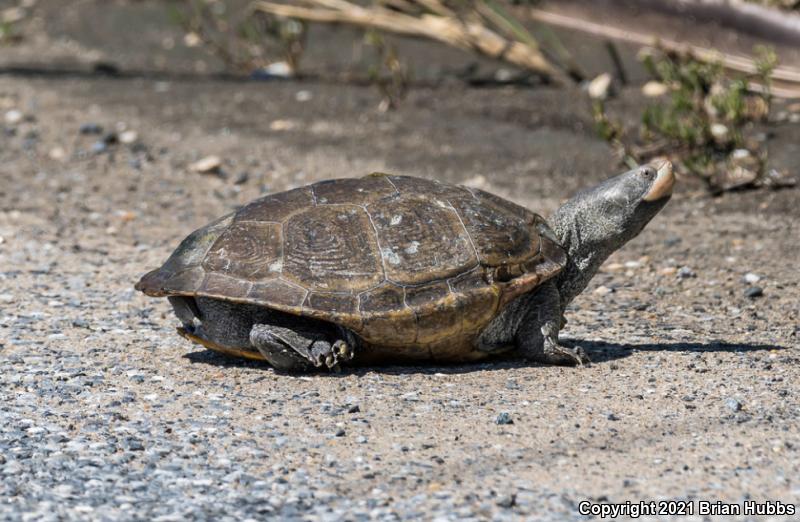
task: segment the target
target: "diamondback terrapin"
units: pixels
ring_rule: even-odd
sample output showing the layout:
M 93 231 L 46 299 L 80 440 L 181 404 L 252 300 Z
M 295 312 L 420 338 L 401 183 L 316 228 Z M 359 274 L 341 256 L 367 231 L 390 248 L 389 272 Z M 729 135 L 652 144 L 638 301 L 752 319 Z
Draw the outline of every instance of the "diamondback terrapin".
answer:
M 556 364 L 577 364 L 587 360 L 583 351 L 558 345 L 565 307 L 582 291 L 607 257 L 639 233 L 669 200 L 674 182 L 671 164 L 662 162 L 630 170 L 570 199 L 546 222 L 540 215 L 482 190 L 411 177 L 375 174 L 361 178 L 330 180 L 263 197 L 187 236 L 162 267 L 145 275 L 135 287 L 150 296 L 167 296 L 183 326 L 178 331 L 186 338 L 223 353 L 267 361 L 278 369 L 297 371 L 348 364 L 406 360 L 472 361 L 514 348 L 532 361 Z

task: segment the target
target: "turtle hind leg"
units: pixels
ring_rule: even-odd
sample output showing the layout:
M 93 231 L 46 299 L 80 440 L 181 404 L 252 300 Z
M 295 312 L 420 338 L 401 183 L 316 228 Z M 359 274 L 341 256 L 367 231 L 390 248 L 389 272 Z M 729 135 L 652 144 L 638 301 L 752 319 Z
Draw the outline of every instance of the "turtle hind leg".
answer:
M 590 361 L 582 347 L 570 348 L 560 345 L 558 341 L 558 334 L 564 321 L 560 304 L 560 298 L 556 286 L 550 282 L 541 287 L 527 298 L 525 316 L 517 328 L 515 339 L 518 349 L 523 356 L 531 360 L 546 364 L 571 366 L 588 364 Z
M 338 369 L 340 363 L 348 361 L 353 358 L 353 347 L 341 338 L 330 343 L 331 336 L 326 332 L 311 329 L 295 328 L 270 324 L 255 324 L 250 331 L 250 342 L 265 358 L 272 366 L 279 370 L 294 372 L 307 371 L 317 368 Z

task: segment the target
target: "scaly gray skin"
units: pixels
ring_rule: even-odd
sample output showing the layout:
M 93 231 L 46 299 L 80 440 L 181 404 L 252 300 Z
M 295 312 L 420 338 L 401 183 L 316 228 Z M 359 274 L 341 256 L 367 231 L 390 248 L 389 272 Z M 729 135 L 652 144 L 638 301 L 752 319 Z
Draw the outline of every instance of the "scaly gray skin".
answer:
M 671 165 L 667 161 L 656 164 L 636 168 L 576 195 L 555 212 L 550 221 L 559 243 L 567 250 L 567 265 L 561 274 L 511 303 L 492 321 L 476 340 L 477 349 L 490 353 L 505 351 L 512 345 L 527 359 L 548 364 L 575 365 L 589 361 L 581 348 L 571 349 L 558 344 L 558 334 L 564 323 L 563 315 L 566 307 L 586 286 L 609 255 L 640 233 L 644 227 L 663 207 L 670 197 L 674 181 Z M 277 370 L 300 371 L 316 367 L 336 368 L 340 363 L 349 361 L 358 350 L 358 338 L 348 330 L 331 324 L 251 305 L 234 304 L 207 298 L 190 299 L 173 296 L 170 300 L 177 315 L 190 333 L 219 345 L 257 349 Z
M 510 343 L 515 343 L 518 350 L 528 359 L 548 364 L 581 364 L 589 360 L 581 348 L 571 349 L 558 345 L 558 333 L 564 324 L 563 314 L 568 304 L 584 289 L 606 259 L 615 251 L 639 234 L 644 227 L 664 206 L 669 199 L 675 181 L 670 162 L 660 162 L 656 164 L 639 167 L 606 181 L 595 187 L 579 193 L 559 208 L 549 221 L 557 235 L 559 243 L 567 250 L 567 265 L 555 281 L 548 282 L 514 301 L 485 329 L 478 340 L 480 349 L 493 352 Z

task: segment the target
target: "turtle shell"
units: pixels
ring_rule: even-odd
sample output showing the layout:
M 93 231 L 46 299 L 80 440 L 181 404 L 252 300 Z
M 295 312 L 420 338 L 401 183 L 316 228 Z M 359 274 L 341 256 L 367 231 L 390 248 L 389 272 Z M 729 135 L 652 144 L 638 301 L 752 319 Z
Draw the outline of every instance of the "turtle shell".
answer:
M 472 341 L 508 302 L 561 272 L 566 260 L 565 252 L 542 217 L 522 207 L 484 191 L 412 177 L 374 174 L 362 178 L 331 180 L 263 197 L 187 236 L 162 267 L 145 275 L 135 287 L 151 296 L 201 296 L 257 305 L 332 322 L 351 329 L 376 351 L 415 358 L 468 359 L 477 357 Z

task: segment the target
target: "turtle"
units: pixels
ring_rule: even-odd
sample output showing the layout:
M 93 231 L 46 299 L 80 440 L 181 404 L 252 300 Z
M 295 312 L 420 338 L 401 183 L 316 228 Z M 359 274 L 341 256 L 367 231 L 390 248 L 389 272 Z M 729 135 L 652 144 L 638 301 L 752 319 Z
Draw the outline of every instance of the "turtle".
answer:
M 583 348 L 560 345 L 558 336 L 565 323 L 564 310 L 583 289 L 609 255 L 641 232 L 671 197 L 675 178 L 669 161 L 658 161 L 635 168 L 578 193 L 558 208 L 548 221 L 535 212 L 484 190 L 416 177 L 374 173 L 363 177 L 328 180 L 261 197 L 193 232 L 182 241 L 163 266 L 144 275 L 134 287 L 151 297 L 167 297 L 181 325 L 177 330 L 183 337 L 224 354 L 266 361 L 278 371 L 295 372 L 335 369 L 348 365 L 418 361 L 469 362 L 512 351 L 532 362 L 576 366 L 590 362 Z

